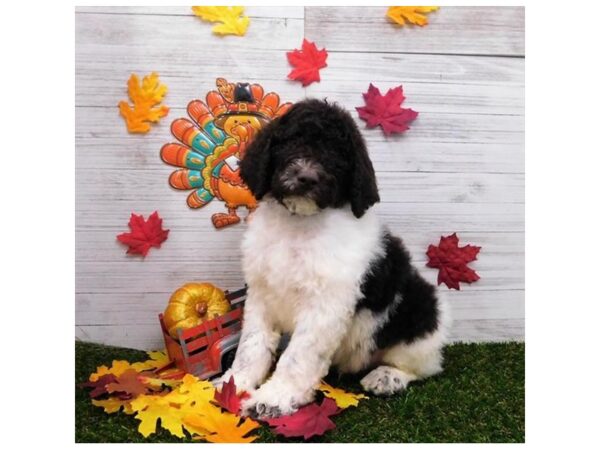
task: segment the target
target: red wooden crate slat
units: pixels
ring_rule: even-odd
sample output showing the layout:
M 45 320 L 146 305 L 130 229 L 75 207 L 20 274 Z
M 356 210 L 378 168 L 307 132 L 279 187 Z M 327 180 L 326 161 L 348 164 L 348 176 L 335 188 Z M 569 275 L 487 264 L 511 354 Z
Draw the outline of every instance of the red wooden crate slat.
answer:
M 204 337 L 197 338 L 186 344 L 186 346 L 188 353 L 190 353 L 198 349 L 211 344 L 209 340 L 206 336 L 202 336 Z
M 183 339 L 187 340 L 207 331 L 204 330 L 208 329 L 212 330 L 217 328 L 219 323 L 222 323 L 237 319 L 241 316 L 241 312 L 242 312 L 240 308 L 236 308 L 236 309 L 216 318 L 209 321 L 204 322 L 196 327 L 193 327 L 183 331 L 182 334 Z
M 205 350 L 193 355 L 188 357 L 188 363 L 191 365 L 196 364 L 200 362 L 204 362 L 207 358 L 208 352 L 208 350 Z
M 238 323 L 234 323 L 226 327 L 224 327 L 224 335 L 228 335 L 233 334 L 241 330 L 241 323 L 237 322 Z

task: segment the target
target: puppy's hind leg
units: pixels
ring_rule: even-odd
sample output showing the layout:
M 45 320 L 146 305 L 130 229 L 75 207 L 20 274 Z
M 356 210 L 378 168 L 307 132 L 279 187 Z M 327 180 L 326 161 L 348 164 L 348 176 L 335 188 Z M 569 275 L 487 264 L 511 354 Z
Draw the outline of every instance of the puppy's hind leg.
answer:
M 365 390 L 377 395 L 391 395 L 405 390 L 410 382 L 428 377 L 442 371 L 442 349 L 444 340 L 441 331 L 438 330 L 430 335 L 412 342 L 410 344 L 404 343 L 397 344 L 384 351 L 381 360 L 383 364 L 372 371 L 361 380 L 361 384 Z
M 410 382 L 417 378 L 415 374 L 390 366 L 382 365 L 373 370 L 360 381 L 362 387 L 367 391 L 379 396 L 387 396 L 400 392 L 406 388 Z
M 442 350 L 447 338 L 447 334 L 451 323 L 451 319 L 445 299 L 441 299 L 438 304 L 438 325 L 436 330 L 410 342 L 401 342 L 384 349 L 380 358 L 381 365 L 369 373 L 361 380 L 361 384 L 365 390 L 378 395 L 391 395 L 403 391 L 412 381 L 426 378 L 441 372 L 443 359 Z

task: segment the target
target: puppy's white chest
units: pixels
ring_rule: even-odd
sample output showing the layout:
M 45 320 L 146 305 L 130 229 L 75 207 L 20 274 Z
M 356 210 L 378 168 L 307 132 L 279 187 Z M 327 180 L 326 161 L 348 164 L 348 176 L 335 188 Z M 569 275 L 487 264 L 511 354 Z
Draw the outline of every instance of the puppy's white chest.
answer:
M 370 219 L 357 221 L 350 212 L 342 210 L 325 210 L 312 217 L 293 216 L 280 205 L 269 201 L 261 204 L 247 230 L 242 246 L 244 271 L 247 282 L 257 301 L 263 302 L 273 321 L 285 332 L 293 331 L 298 315 L 315 314 L 328 308 L 334 295 L 339 299 L 338 292 L 348 292 L 342 299 L 348 305 L 340 305 L 344 310 L 352 308 L 360 292 L 360 280 L 377 248 L 379 229 L 376 222 Z
M 327 268 L 334 266 L 331 256 L 322 251 L 314 237 L 279 239 L 275 236 L 268 238 L 263 234 L 256 238 L 254 250 L 249 248 L 245 252 L 245 262 L 244 266 L 247 281 L 253 290 L 260 292 L 261 301 L 265 303 L 266 309 L 280 330 L 288 333 L 294 331 L 296 319 L 305 312 L 310 311 L 312 303 L 319 300 L 322 296 L 322 292 L 332 280 L 328 279 Z

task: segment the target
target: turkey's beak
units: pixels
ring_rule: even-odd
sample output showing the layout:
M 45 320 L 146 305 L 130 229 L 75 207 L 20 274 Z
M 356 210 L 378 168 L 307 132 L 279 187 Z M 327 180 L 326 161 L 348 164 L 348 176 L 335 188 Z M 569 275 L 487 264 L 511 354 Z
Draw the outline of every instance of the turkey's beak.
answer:
M 254 134 L 254 128 L 249 124 L 240 124 L 232 128 L 232 132 L 238 137 L 240 142 L 247 142 L 251 140 Z

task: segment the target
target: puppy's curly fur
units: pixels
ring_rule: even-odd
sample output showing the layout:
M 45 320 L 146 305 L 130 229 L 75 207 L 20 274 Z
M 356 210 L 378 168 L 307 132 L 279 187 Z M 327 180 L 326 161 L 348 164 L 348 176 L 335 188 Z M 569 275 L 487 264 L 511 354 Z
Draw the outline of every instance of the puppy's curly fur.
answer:
M 340 371 L 353 373 L 372 369 L 360 382 L 366 390 L 378 395 L 389 395 L 402 391 L 411 381 L 441 372 L 441 349 L 445 341 L 448 318 L 444 304 L 438 298 L 435 288 L 423 279 L 411 264 L 409 255 L 401 241 L 380 225 L 371 207 L 379 201 L 375 174 L 363 139 L 350 115 L 337 105 L 312 99 L 295 104 L 287 114 L 266 126 L 249 147 L 241 164 L 241 176 L 260 203 L 243 240 L 243 268 L 249 288 L 240 344 L 232 367 L 216 384 L 233 376 L 238 387 L 252 393 L 242 406 L 245 414 L 266 417 L 289 414 L 314 398 L 315 388 L 333 365 Z M 282 332 L 292 337 L 270 377 L 266 382 Z

